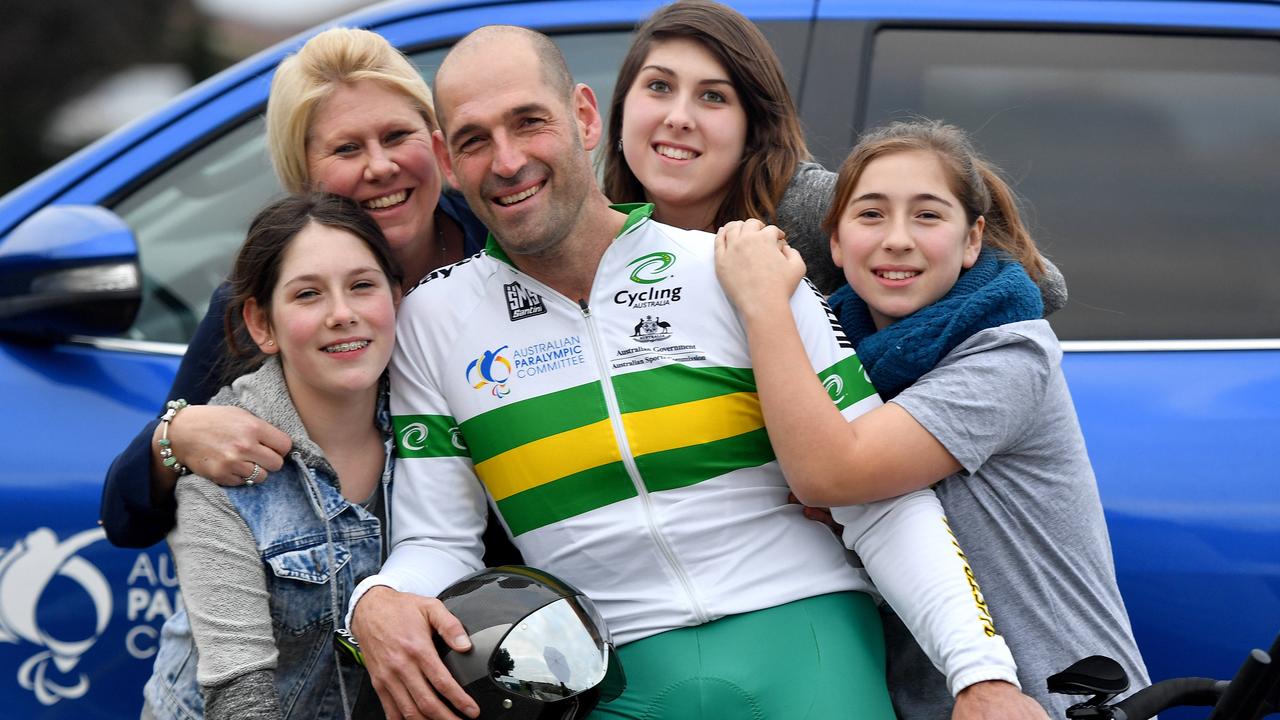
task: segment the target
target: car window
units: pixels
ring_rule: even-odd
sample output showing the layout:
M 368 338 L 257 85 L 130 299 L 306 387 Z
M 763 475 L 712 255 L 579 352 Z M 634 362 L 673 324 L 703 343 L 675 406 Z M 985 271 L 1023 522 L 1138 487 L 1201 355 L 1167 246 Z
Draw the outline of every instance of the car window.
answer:
M 265 145 L 265 124 L 258 114 L 191 154 L 143 184 L 113 208 L 135 231 L 144 278 L 144 295 L 138 318 L 125 337 L 130 339 L 185 344 L 205 312 L 212 292 L 225 278 L 254 213 L 282 190 L 272 171 Z M 607 104 L 613 88 L 614 77 L 629 44 L 631 34 L 623 31 L 556 35 L 576 79 L 593 87 L 602 106 Z M 411 54 L 410 58 L 430 82 L 447 49 L 442 47 Z
M 1011 178 L 1028 211 L 1034 236 L 1065 273 L 1071 295 L 1068 307 L 1050 319 L 1063 339 L 1280 338 L 1280 249 L 1270 208 L 1280 189 L 1280 43 L 1270 39 L 1122 34 L 884 29 L 875 38 L 865 128 L 912 114 L 948 120 L 974 133 L 981 147 Z
M 203 316 L 213 289 L 226 278 L 235 251 L 243 240 L 253 213 L 282 190 L 270 166 L 265 144 L 265 124 L 257 116 L 179 162 L 120 202 L 114 209 L 135 232 L 143 274 L 143 297 L 138 316 L 127 338 L 160 342 L 185 343 Z

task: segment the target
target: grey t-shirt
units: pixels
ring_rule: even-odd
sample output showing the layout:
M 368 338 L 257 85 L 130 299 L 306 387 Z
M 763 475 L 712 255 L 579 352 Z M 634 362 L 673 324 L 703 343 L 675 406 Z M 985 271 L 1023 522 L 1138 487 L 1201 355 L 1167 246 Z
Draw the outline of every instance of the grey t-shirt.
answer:
M 956 536 L 971 561 L 998 631 L 1004 637 L 1016 661 L 1023 690 L 1043 704 L 1051 717 L 1062 718 L 1072 698 L 1046 693 L 1045 679 L 1078 659 L 1095 654 L 1111 656 L 1125 666 L 1133 691 L 1150 684 L 1116 582 L 1109 538 L 1092 468 L 1061 366 L 1062 350 L 1046 320 L 1010 323 L 974 334 L 945 357 L 934 369 L 893 399 L 944 445 L 964 469 L 935 487 Z M 953 703 L 942 674 L 935 669 L 896 616 L 885 615 L 890 688 L 899 716 L 907 720 L 949 718 Z

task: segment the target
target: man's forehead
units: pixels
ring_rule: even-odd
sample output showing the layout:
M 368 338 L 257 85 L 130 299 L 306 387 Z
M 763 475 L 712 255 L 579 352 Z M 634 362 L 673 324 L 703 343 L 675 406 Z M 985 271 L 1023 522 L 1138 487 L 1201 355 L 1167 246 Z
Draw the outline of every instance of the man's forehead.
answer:
M 535 110 L 549 111 L 564 104 L 556 101 L 555 93 L 548 86 L 534 59 L 524 63 L 510 61 L 510 57 L 492 64 L 479 58 L 476 63 L 454 68 L 437 82 L 437 96 L 446 119 L 446 132 L 463 124 L 499 122 Z

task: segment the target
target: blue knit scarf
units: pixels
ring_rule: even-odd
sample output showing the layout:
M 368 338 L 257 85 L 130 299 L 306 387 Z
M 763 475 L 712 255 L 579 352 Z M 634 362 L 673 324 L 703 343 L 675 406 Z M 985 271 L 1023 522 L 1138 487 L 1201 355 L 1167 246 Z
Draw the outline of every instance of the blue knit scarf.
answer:
M 1043 304 L 1039 290 L 1020 264 L 996 250 L 983 248 L 974 266 L 961 273 L 955 285 L 944 297 L 879 331 L 875 327 L 866 304 L 847 284 L 831 296 L 829 303 L 855 347 L 860 360 L 883 399 L 888 400 L 915 382 L 962 342 L 979 331 L 1013 322 L 1042 318 Z

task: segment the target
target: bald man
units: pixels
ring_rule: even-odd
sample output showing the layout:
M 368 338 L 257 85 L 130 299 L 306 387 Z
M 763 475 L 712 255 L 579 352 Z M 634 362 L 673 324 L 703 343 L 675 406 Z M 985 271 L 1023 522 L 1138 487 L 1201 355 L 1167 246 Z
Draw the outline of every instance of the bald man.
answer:
M 388 717 L 454 718 L 480 711 L 436 657 L 432 631 L 459 652 L 470 648 L 464 629 L 433 596 L 480 566 L 487 504 L 491 504 L 526 561 L 575 585 L 595 601 L 616 640 L 629 678 L 626 694 L 595 712 L 600 717 L 725 718 L 893 718 L 885 686 L 881 629 L 871 593 L 877 590 L 897 609 L 959 693 L 956 717 L 1045 717 L 1016 687 L 1016 669 L 1002 640 L 979 617 L 979 601 L 930 490 L 862 507 L 844 535 L 867 569 L 853 565 L 838 539 L 787 501 L 787 488 L 763 427 L 741 324 L 715 278 L 712 236 L 653 222 L 650 205 L 611 206 L 596 186 L 589 156 L 602 134 L 593 91 L 573 82 L 559 50 L 545 36 L 520 28 L 494 25 L 460 40 L 436 76 L 436 154 L 441 166 L 492 234 L 483 254 L 432 274 L 404 298 L 392 366 L 392 410 L 399 443 L 390 521 L 392 550 L 383 571 L 356 587 L 349 617 Z M 881 402 L 816 291 L 802 285 L 791 305 L 816 374 L 843 390 L 834 401 L 850 420 Z M 654 331 L 634 332 L 643 318 L 652 316 Z

